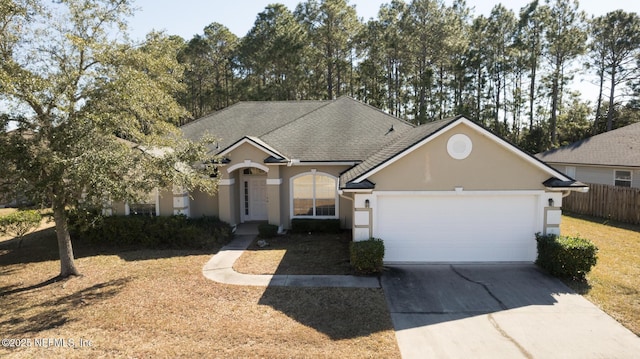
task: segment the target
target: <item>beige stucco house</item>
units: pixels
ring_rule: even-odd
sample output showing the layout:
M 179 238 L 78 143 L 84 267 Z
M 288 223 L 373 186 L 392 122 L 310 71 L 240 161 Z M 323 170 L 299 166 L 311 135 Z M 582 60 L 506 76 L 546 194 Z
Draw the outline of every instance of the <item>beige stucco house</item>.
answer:
M 537 155 L 535 156 L 572 178 L 586 183 L 603 184 L 615 186 L 640 188 L 640 122 L 607 132 L 552 150 Z
M 328 101 L 260 102 L 242 102 L 183 126 L 185 137 L 195 140 L 208 133 L 220 139 L 211 150 L 221 158 L 218 193 L 213 197 L 199 192 L 189 193 L 176 189 L 149 196 L 156 214 L 182 213 L 194 217 L 213 214 L 234 225 L 249 221 L 265 221 L 287 230 L 294 218 L 339 219 L 343 228 L 351 229 L 355 241 L 377 236 L 385 241 L 385 262 L 435 262 L 534 261 L 536 256 L 535 232 L 559 233 L 562 197 L 575 190 L 586 190 L 585 186 L 524 152 L 468 119 L 460 116 L 416 127 L 370 106 L 346 97 Z

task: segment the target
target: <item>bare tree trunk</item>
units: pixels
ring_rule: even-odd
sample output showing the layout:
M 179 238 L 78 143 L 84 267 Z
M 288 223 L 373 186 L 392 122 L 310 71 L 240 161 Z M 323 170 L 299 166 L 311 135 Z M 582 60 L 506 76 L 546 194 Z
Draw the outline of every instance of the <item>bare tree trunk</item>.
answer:
M 599 91 L 596 109 L 594 122 L 592 131 L 592 135 L 596 135 L 598 131 L 598 129 L 599 119 L 601 115 L 602 97 L 603 92 L 604 76 L 604 69 L 601 69 L 599 79 L 600 80 L 599 87 Z
M 534 107 L 536 84 L 537 59 L 537 56 L 534 54 L 533 62 L 531 66 L 531 79 L 529 91 L 529 132 L 533 128 L 534 120 Z
M 557 140 L 557 115 L 559 90 L 558 79 L 558 75 L 554 75 L 552 82 L 552 97 L 551 116 L 550 121 L 551 143 L 552 147 L 555 147 Z
M 54 218 L 58 243 L 60 262 L 60 277 L 65 278 L 71 276 L 81 275 L 75 266 L 74 257 L 70 235 L 68 230 L 67 217 L 64 206 L 54 204 L 53 206 Z
M 615 86 L 616 68 L 612 66 L 611 78 L 610 93 L 609 102 L 609 106 L 607 116 L 607 120 L 606 129 L 607 131 L 611 131 L 613 126 L 614 104 L 615 100 L 614 96 L 615 92 Z

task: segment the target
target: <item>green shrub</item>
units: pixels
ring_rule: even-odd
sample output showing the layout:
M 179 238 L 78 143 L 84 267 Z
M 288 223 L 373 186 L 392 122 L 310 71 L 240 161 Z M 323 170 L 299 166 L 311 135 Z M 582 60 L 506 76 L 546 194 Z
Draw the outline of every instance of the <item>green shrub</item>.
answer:
M 578 279 L 582 279 L 591 269 L 597 263 L 597 248 L 592 242 L 587 239 L 576 237 L 559 237 L 555 235 L 542 235 L 536 234 L 538 253 L 536 264 L 548 271 L 551 275 L 562 277 L 569 277 Z
M 75 217 L 70 216 L 72 235 L 82 241 L 87 241 L 93 244 L 113 246 L 127 246 L 151 248 L 200 249 L 212 248 L 217 245 L 227 243 L 231 238 L 231 229 L 228 224 L 213 217 L 207 217 L 193 219 L 181 215 L 168 217 L 130 216 L 119 216 L 97 217 L 89 224 L 83 221 L 78 221 Z
M 350 242 L 350 262 L 357 272 L 364 274 L 377 273 L 381 272 L 383 268 L 383 259 L 385 250 L 383 240 L 376 238 L 370 238 L 370 240 Z
M 258 226 L 259 236 L 262 238 L 272 238 L 276 236 L 278 231 L 278 227 L 277 225 L 267 224 L 259 224 Z
M 291 223 L 291 232 L 296 233 L 339 233 L 341 229 L 339 219 L 293 219 Z
M 0 216 L 0 234 L 12 236 L 18 239 L 18 246 L 21 245 L 23 237 L 29 232 L 37 228 L 42 220 L 42 216 L 41 213 L 35 210 L 23 210 Z

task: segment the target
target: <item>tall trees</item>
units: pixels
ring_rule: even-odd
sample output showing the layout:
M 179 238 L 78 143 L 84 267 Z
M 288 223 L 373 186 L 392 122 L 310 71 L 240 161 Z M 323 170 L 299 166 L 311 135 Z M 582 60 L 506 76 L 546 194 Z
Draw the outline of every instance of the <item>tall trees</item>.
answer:
M 628 13 L 621 10 L 617 10 L 592 20 L 590 29 L 592 38 L 590 46 L 592 54 L 591 63 L 595 68 L 599 79 L 599 94 L 594 126 L 594 131 L 598 126 L 602 99 L 602 95 L 605 78 L 608 78 L 609 94 L 606 128 L 607 132 L 612 129 L 616 100 L 616 88 L 633 78 L 637 78 L 640 73 L 637 66 L 636 57 L 640 55 L 640 17 L 635 13 Z
M 303 78 L 302 66 L 302 56 L 307 40 L 307 36 L 300 24 L 296 21 L 292 13 L 282 4 L 268 5 L 264 11 L 259 14 L 251 30 L 242 40 L 239 52 L 239 61 L 244 74 L 244 97 L 251 99 L 274 100 L 291 100 L 300 98 L 299 85 Z
M 557 131 L 557 117 L 562 104 L 563 89 L 570 78 L 567 67 L 571 61 L 584 52 L 587 35 L 584 26 L 586 14 L 578 9 L 579 5 L 578 0 L 557 0 L 550 7 L 550 11 L 546 28 L 545 36 L 548 43 L 545 49 L 545 54 L 550 67 L 550 76 L 549 74 L 551 104 L 549 125 L 550 129 L 551 143 L 554 146 L 558 144 Z
M 507 116 L 507 98 L 506 94 L 507 82 L 507 75 L 512 69 L 510 50 L 513 45 L 516 23 L 515 17 L 512 11 L 507 9 L 501 5 L 497 5 L 492 10 L 488 20 L 485 36 L 487 40 L 485 50 L 487 54 L 488 68 L 488 72 L 491 85 L 492 102 L 495 107 L 493 116 L 494 126 L 494 130 L 499 133 L 504 133 L 505 129 L 500 124 L 500 110 L 503 106 L 503 113 L 502 118 L 506 124 Z
M 441 0 L 414 0 L 409 3 L 404 13 L 400 24 L 403 34 L 402 41 L 406 42 L 410 69 L 408 79 L 411 87 L 414 122 L 423 123 L 434 113 L 430 113 L 430 101 L 434 99 L 432 95 L 436 63 L 441 60 L 444 43 L 447 35 L 444 28 L 444 6 Z
M 181 51 L 179 59 L 186 67 L 184 81 L 186 86 L 185 91 L 179 98 L 179 102 L 190 111 L 193 118 L 198 118 L 209 112 L 221 109 L 230 105 L 237 101 L 238 94 L 236 88 L 237 79 L 234 70 L 234 62 L 239 40 L 230 30 L 220 23 L 213 23 L 204 28 L 204 34 L 194 36 Z
M 548 20 L 549 9 L 548 6 L 540 5 L 538 0 L 534 0 L 520 11 L 520 17 L 518 26 L 517 45 L 523 53 L 524 61 L 525 66 L 529 73 L 528 100 L 529 110 L 528 114 L 529 120 L 529 128 L 532 128 L 534 124 L 535 110 L 534 106 L 537 98 L 538 80 L 540 61 L 542 54 L 544 40 L 543 36 L 544 27 Z
M 183 67 L 175 59 L 180 42 L 158 34 L 151 34 L 142 46 L 136 46 L 114 39 L 113 32 L 124 27 L 123 18 L 131 12 L 130 2 L 126 0 L 60 0 L 53 7 L 30 0 L 0 0 L 0 32 L 0 100 L 11 105 L 8 116 L 1 116 L 0 128 L 4 128 L 10 118 L 18 128 L 9 134 L 4 131 L 0 132 L 0 165 L 4 176 L 25 184 L 24 188 L 31 199 L 52 204 L 60 257 L 60 277 L 78 275 L 68 228 L 66 210 L 85 204 L 101 206 L 108 200 L 135 200 L 141 192 L 173 184 L 212 191 L 215 183 L 199 174 L 197 169 L 177 171 L 181 163 L 191 163 L 205 158 L 206 146 L 181 140 L 176 128 L 166 121 L 176 122 L 186 114 L 173 98 L 183 85 L 179 82 Z M 142 144 L 137 148 L 123 138 Z
M 353 90 L 354 40 L 358 33 L 361 25 L 357 17 L 354 6 L 348 4 L 348 0 L 321 0 L 318 4 L 317 0 L 307 0 L 306 2 L 299 4 L 294 13 L 299 21 L 308 32 L 310 44 L 307 54 L 312 60 L 306 64 L 310 67 L 305 71 L 317 74 L 318 70 L 313 64 L 321 64 L 324 72 L 322 82 L 325 86 L 326 92 L 326 98 L 331 99 L 346 94 L 353 94 Z

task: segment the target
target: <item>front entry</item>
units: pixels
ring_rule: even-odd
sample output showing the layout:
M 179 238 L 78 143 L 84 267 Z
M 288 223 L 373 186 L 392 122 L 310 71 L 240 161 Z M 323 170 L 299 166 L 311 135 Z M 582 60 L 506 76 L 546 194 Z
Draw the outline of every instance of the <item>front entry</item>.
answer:
M 267 188 L 266 181 L 267 177 L 264 175 L 244 174 L 242 181 L 242 194 L 241 198 L 242 202 L 241 206 L 242 212 L 242 221 L 264 221 L 268 220 Z

